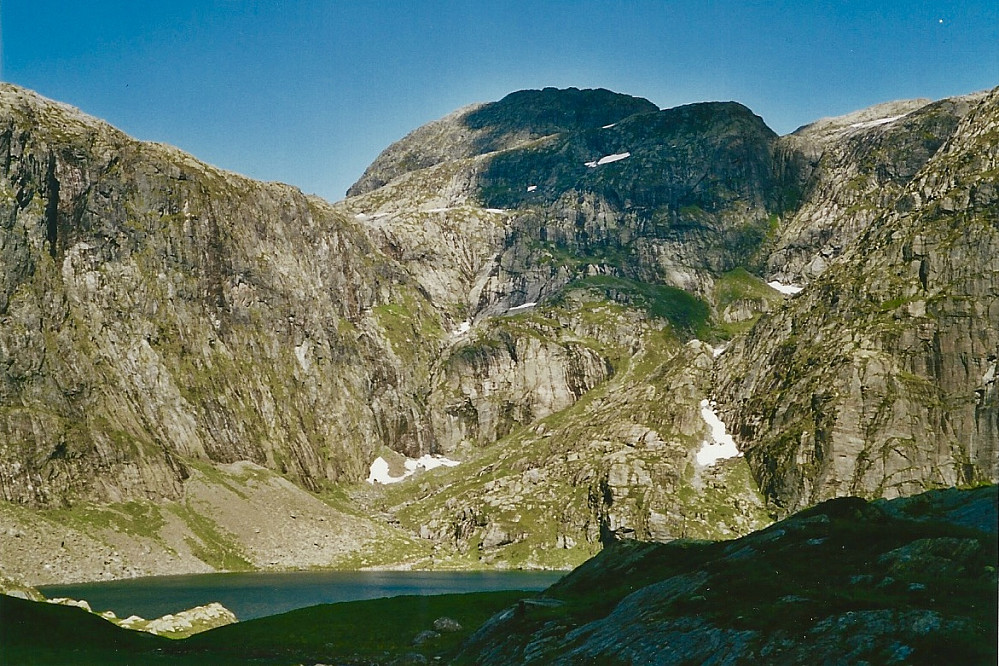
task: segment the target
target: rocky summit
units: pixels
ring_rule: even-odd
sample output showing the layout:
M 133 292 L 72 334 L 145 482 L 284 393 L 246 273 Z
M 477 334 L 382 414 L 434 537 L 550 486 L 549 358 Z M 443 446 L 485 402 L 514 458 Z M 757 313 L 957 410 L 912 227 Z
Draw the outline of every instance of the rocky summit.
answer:
M 662 110 L 646 100 L 605 90 L 534 90 L 463 109 L 418 129 L 384 151 L 340 202 L 328 203 L 284 184 L 256 182 L 205 164 L 170 146 L 140 142 L 75 109 L 3 83 L 0 99 L 0 573 L 33 584 L 194 571 L 370 566 L 570 568 L 620 540 L 732 539 L 820 501 L 843 496 L 894 498 L 946 486 L 975 486 L 999 482 L 999 90 L 950 99 L 895 102 L 812 123 L 783 138 L 738 102 L 700 103 Z

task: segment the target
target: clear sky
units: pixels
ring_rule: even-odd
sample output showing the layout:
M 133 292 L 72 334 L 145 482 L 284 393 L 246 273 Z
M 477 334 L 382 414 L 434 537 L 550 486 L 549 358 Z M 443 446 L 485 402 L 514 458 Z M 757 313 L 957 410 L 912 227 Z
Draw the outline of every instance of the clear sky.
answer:
M 776 1 L 747 0 L 555 2 L 534 1 L 304 0 L 0 0 L 0 77 L 83 109 L 139 138 L 171 143 L 210 163 L 260 179 L 284 181 L 336 201 L 382 149 L 418 126 L 471 102 L 496 100 L 514 90 L 550 86 L 602 87 L 643 97 L 664 108 L 702 100 L 736 100 L 748 105 L 780 134 L 816 119 L 899 98 L 949 96 L 999 86 L 999 0 Z

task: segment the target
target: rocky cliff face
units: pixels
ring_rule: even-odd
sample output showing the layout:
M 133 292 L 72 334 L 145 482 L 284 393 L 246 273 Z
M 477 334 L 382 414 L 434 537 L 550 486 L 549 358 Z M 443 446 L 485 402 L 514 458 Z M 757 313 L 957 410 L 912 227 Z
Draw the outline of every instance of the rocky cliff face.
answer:
M 364 232 L 322 203 L 286 186 L 261 184 L 206 166 L 169 147 L 138 143 L 92 118 L 6 85 L 2 91 L 2 270 L 0 274 L 0 485 L 5 501 L 46 504 L 72 497 L 106 500 L 178 497 L 188 458 L 223 463 L 247 460 L 281 471 L 311 490 L 338 479 L 360 478 L 379 442 L 403 450 L 419 451 L 422 442 L 406 386 L 421 370 L 399 361 L 400 355 L 433 353 L 432 334 L 416 352 L 393 347 L 390 302 L 411 302 L 412 315 L 433 331 L 437 315 L 421 315 L 421 302 L 391 261 L 377 254 Z
M 166 146 L 136 142 L 93 118 L 14 87 L 0 87 L 0 481 L 11 529 L 23 533 L 34 507 L 115 505 L 114 512 L 167 511 L 181 521 L 152 540 L 160 544 L 198 543 L 177 553 L 215 568 L 231 543 L 247 567 L 280 561 L 252 530 L 256 494 L 223 466 L 251 464 L 325 497 L 340 512 L 359 506 L 378 519 L 346 552 L 328 550 L 313 528 L 287 527 L 288 539 L 310 540 L 307 565 L 408 560 L 423 565 L 569 566 L 616 538 L 725 537 L 748 533 L 779 513 L 836 495 L 895 496 L 933 485 L 997 480 L 994 95 L 896 103 L 817 123 L 779 138 L 751 111 L 736 103 L 706 103 L 661 110 L 645 100 L 600 90 L 526 91 L 463 110 L 417 130 L 384 152 L 339 204 L 328 204 L 284 185 L 259 183 L 216 169 Z M 415 457 L 444 452 L 462 463 L 387 487 L 358 486 L 376 455 Z M 746 455 L 710 464 L 698 455 L 713 445 L 720 413 Z M 203 486 L 236 496 L 247 515 L 230 515 L 202 497 Z M 803 293 L 787 298 L 764 280 L 807 284 Z M 137 560 L 104 573 L 155 572 Z M 392 545 L 362 560 L 374 537 Z M 49 511 L 55 525 L 78 519 Z M 101 532 L 99 549 L 119 537 Z
M 768 520 L 742 458 L 708 470 L 694 460 L 708 429 L 698 405 L 708 397 L 712 348 L 683 344 L 695 336 L 724 337 L 772 306 L 779 295 L 740 267 L 757 256 L 782 206 L 774 160 L 775 134 L 741 104 L 703 104 L 660 111 L 596 91 L 543 91 L 513 95 L 486 111 L 465 111 L 414 133 L 384 153 L 339 208 L 368 228 L 382 252 L 396 258 L 450 318 L 454 333 L 436 365 L 427 403 L 437 447 L 458 453 L 478 474 L 462 468 L 441 472 L 418 486 L 391 488 L 382 502 L 402 523 L 434 544 L 436 560 L 545 566 L 574 564 L 611 538 L 738 535 Z M 486 153 L 462 133 L 457 150 L 445 159 L 438 149 L 439 137 L 466 130 L 465 114 L 475 114 L 477 130 L 496 138 Z M 538 110 L 525 111 L 524 104 L 558 107 L 560 122 L 528 133 L 510 128 L 536 126 Z M 394 179 L 372 191 L 370 183 L 394 173 Z M 422 152 L 436 157 L 425 161 L 404 157 Z M 713 329 L 713 319 L 733 327 Z M 569 106 L 576 122 L 564 121 Z
M 767 261 L 767 272 L 782 282 L 804 284 L 818 277 L 886 208 L 891 206 L 918 171 L 953 133 L 960 119 L 984 97 L 979 94 L 934 102 L 923 99 L 887 103 L 840 117 L 820 120 L 779 139 L 777 150 L 783 166 L 791 214 L 781 227 Z
M 996 365 L 999 354 L 999 224 L 996 174 L 999 98 L 995 90 L 966 113 L 946 143 L 919 169 L 888 207 L 882 207 L 854 245 L 811 286 L 761 323 L 721 357 L 718 391 L 763 491 L 784 511 L 839 495 L 890 496 L 911 494 L 928 484 L 951 485 L 995 480 L 999 471 Z

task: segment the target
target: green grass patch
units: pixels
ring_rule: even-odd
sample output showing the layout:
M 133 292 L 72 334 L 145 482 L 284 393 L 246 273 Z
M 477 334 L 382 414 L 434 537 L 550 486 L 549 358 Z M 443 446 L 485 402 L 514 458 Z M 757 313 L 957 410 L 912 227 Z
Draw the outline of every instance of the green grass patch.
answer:
M 157 650 L 165 648 L 170 645 L 170 640 L 148 634 L 122 629 L 96 615 L 79 608 L 26 600 L 0 594 L 0 664 L 113 664 L 146 663 L 157 654 Z
M 650 317 L 666 320 L 677 332 L 686 337 L 710 338 L 710 308 L 705 302 L 688 292 L 674 287 L 640 282 L 628 279 L 601 275 L 582 278 L 569 284 L 567 289 L 582 288 L 598 289 L 603 291 L 608 299 L 615 301 L 622 300 L 631 305 L 643 308 Z
M 183 520 L 196 538 L 185 537 L 185 541 L 197 558 L 216 569 L 222 571 L 250 571 L 256 568 L 243 553 L 234 537 L 225 534 L 223 530 L 209 518 L 200 514 L 189 506 L 174 504 L 168 509 Z
M 160 540 L 160 531 L 165 524 L 160 508 L 151 503 L 136 501 L 104 505 L 81 503 L 71 507 L 47 510 L 43 512 L 44 517 L 56 523 L 76 529 L 85 534 L 94 535 L 103 529 L 151 539 Z
M 739 267 L 723 274 L 715 282 L 715 297 L 717 308 L 721 310 L 736 301 L 747 299 L 756 299 L 775 302 L 779 302 L 782 298 L 760 278 L 748 272 L 745 268 Z
M 414 651 L 430 659 L 448 656 L 477 628 L 494 614 L 524 598 L 536 596 L 535 592 L 501 591 L 427 596 L 407 596 L 316 606 L 218 628 L 186 639 L 176 648 L 186 654 L 202 653 L 237 655 L 255 659 L 273 657 L 326 661 L 340 658 L 397 657 Z M 413 640 L 420 632 L 433 629 L 434 620 L 445 616 L 457 621 L 463 629 L 455 632 L 445 632 L 421 645 L 414 645 Z

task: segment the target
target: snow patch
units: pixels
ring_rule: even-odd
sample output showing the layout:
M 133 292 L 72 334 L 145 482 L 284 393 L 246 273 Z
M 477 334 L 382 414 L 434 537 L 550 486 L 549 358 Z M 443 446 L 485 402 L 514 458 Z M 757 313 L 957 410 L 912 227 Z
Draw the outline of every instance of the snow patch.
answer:
M 429 470 L 441 467 L 453 467 L 459 465 L 459 461 L 449 459 L 443 456 L 426 454 L 417 459 L 408 459 L 403 463 L 409 475 L 420 469 Z
M 696 455 L 697 463 L 703 466 L 712 466 L 719 460 L 739 457 L 743 455 L 738 449 L 732 436 L 727 433 L 727 428 L 713 409 L 714 403 L 704 398 L 700 404 L 701 417 L 710 428 L 710 441 L 705 439 Z
M 591 168 L 619 161 L 627 158 L 631 156 L 630 152 L 613 154 L 602 157 L 595 161 L 585 162 L 585 166 Z
M 305 340 L 302 344 L 295 347 L 294 349 L 295 355 L 300 366 L 306 373 L 310 371 L 311 364 L 309 360 L 309 353 L 311 345 L 310 340 Z
M 452 337 L 460 337 L 467 333 L 471 328 L 471 322 L 466 320 L 460 323 L 457 329 L 452 332 Z
M 530 308 L 536 306 L 538 302 L 528 302 L 520 305 L 514 306 L 508 309 L 507 312 L 512 312 L 518 310 Z
M 368 216 L 365 213 L 361 212 L 363 213 L 359 213 L 354 216 L 356 220 L 362 220 L 367 219 Z
M 713 357 L 717 358 L 727 349 L 727 345 L 721 345 L 723 346 L 713 347 L 712 349 Z
M 904 115 L 900 115 L 851 124 L 850 127 L 860 129 L 878 126 L 893 122 L 903 117 Z
M 367 480 L 369 484 L 379 483 L 386 484 L 394 483 L 402 480 L 406 477 L 392 477 L 389 472 L 389 464 L 384 458 L 378 457 L 371 463 L 369 476 Z
M 612 123 L 601 127 L 603 128 L 601 129 L 608 129 L 613 128 L 616 124 L 617 123 Z
M 537 190 L 539 186 L 535 185 L 529 185 L 527 188 L 527 192 L 533 192 Z
M 385 484 L 397 483 L 409 477 L 419 470 L 428 470 L 444 466 L 450 467 L 457 466 L 459 462 L 440 456 L 426 454 L 417 459 L 411 459 L 407 458 L 404 462 L 405 472 L 402 476 L 396 477 L 391 476 L 388 462 L 382 457 L 376 458 L 371 465 L 367 482 L 372 485 L 376 483 Z
M 434 208 L 425 210 L 424 212 L 433 213 L 441 213 L 446 212 L 450 210 L 450 208 L 446 207 L 437 207 L 439 208 Z
M 982 379 L 982 385 L 987 384 L 993 381 L 996 377 L 996 372 L 997 366 L 992 364 L 987 370 Z
M 505 209 L 493 208 L 485 208 L 486 212 L 497 214 L 504 214 L 507 212 Z
M 766 283 L 772 288 L 784 294 L 791 295 L 796 294 L 802 291 L 803 287 L 795 285 L 782 283 L 776 280 Z

